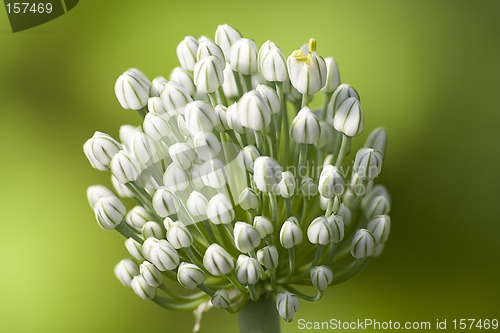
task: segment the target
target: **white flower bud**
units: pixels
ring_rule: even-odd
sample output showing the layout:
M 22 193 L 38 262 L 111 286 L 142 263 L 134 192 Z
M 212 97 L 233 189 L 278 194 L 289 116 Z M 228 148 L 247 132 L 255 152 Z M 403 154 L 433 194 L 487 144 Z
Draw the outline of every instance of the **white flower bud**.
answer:
M 161 271 L 172 270 L 176 268 L 179 264 L 179 256 L 176 250 L 166 240 L 162 239 L 161 240 L 151 237 L 145 240 L 143 244 L 143 253 L 144 257 L 152 263 Z
M 352 241 L 351 246 L 351 255 L 357 259 L 362 259 L 373 255 L 375 251 L 376 240 L 372 233 L 368 230 L 364 229 L 358 229 L 355 234 Z
M 142 165 L 147 165 L 150 163 L 155 162 L 154 159 L 157 158 L 157 152 L 155 144 L 152 138 L 148 135 L 144 133 L 138 132 L 132 136 L 130 143 L 130 148 L 134 156 L 138 162 Z
M 342 241 L 344 237 L 344 223 L 343 219 L 341 215 L 332 215 L 328 217 L 328 222 L 331 228 L 332 232 L 332 240 L 330 240 L 334 243 L 338 243 Z
M 377 244 L 384 243 L 386 242 L 389 236 L 391 225 L 391 220 L 389 215 L 380 215 L 376 216 L 369 221 L 367 227 L 368 230 L 371 231 L 375 238 Z
M 253 225 L 254 227 L 258 232 L 261 238 L 263 238 L 273 233 L 274 229 L 272 222 L 266 217 L 264 216 L 257 216 L 254 218 Z
M 150 96 L 155 97 L 159 97 L 161 91 L 168 82 L 168 80 L 162 76 L 155 77 L 152 81 L 150 89 Z
M 206 215 L 206 210 L 208 203 L 208 201 L 205 196 L 201 193 L 195 190 L 191 192 L 186 202 L 186 206 L 189 213 L 194 217 L 202 216 Z
M 226 115 L 228 126 L 231 129 L 235 132 L 240 134 L 244 134 L 247 130 L 242 126 L 240 117 L 238 109 L 238 103 L 235 102 L 227 108 Z
M 113 176 L 111 176 L 111 181 L 114 188 L 118 195 L 125 198 L 132 198 L 135 196 L 134 195 L 130 190 L 128 187 L 121 183 Z
M 221 132 L 223 132 L 230 129 L 227 122 L 227 117 L 226 112 L 227 108 L 225 106 L 218 104 L 214 109 L 216 116 L 216 123 L 214 127 L 216 131 Z
M 184 170 L 178 164 L 172 163 L 166 169 L 163 176 L 163 180 L 164 186 L 174 192 L 178 191 L 182 191 L 186 189 L 189 185 L 189 181 L 188 176 Z
M 221 62 L 220 59 L 215 56 L 209 56 L 204 58 L 197 62 L 194 68 L 194 82 L 199 92 L 206 93 L 210 93 L 214 92 L 223 84 L 224 80 L 223 70 L 226 63 Z
M 239 203 L 241 207 L 245 210 L 256 209 L 260 206 L 260 202 L 259 198 L 253 189 L 246 187 L 240 194 L 239 199 Z
M 379 195 L 374 197 L 373 196 L 372 200 L 367 203 L 363 208 L 366 217 L 369 219 L 376 216 L 389 214 L 391 206 L 390 202 L 386 197 L 382 195 Z
M 224 95 L 228 98 L 231 99 L 235 99 L 239 96 L 239 92 L 234 73 L 230 65 L 226 63 L 226 65 L 223 71 L 224 81 L 222 85 Z
M 188 170 L 191 164 L 196 157 L 194 149 L 186 143 L 176 143 L 169 147 L 168 151 L 171 158 L 174 163 L 180 166 L 184 170 Z
M 101 197 L 96 203 L 94 207 L 94 212 L 98 223 L 103 229 L 108 230 L 112 230 L 121 223 L 123 219 L 126 212 L 126 208 L 117 196 Z
M 256 147 L 252 145 L 247 145 L 249 146 L 245 146 L 241 152 L 246 170 L 252 173 L 254 172 L 254 163 L 256 159 L 260 156 L 260 154 Z
M 148 284 L 144 278 L 140 275 L 138 275 L 133 278 L 131 282 L 131 286 L 135 293 L 140 297 L 145 300 L 149 300 L 154 298 L 156 295 L 156 288 L 153 287 Z
M 305 144 L 313 144 L 319 140 L 320 136 L 320 132 L 321 130 L 319 121 L 313 112 L 306 106 L 300 110 L 292 122 L 290 129 L 290 135 L 295 142 Z
M 148 102 L 151 83 L 147 77 L 138 69 L 133 68 L 128 70 L 119 76 L 115 84 L 115 94 L 122 108 L 128 110 L 139 110 L 146 106 Z
M 335 166 L 331 165 L 326 165 L 323 169 L 320 175 L 318 188 L 319 192 L 323 197 L 328 198 L 332 198 L 335 196 L 341 196 L 344 192 L 345 186 L 345 182 L 343 177 L 339 170 Z
M 221 144 L 218 139 L 213 133 L 209 132 L 199 132 L 193 135 L 193 144 L 197 154 L 201 161 L 205 161 L 214 158 L 218 155 L 221 150 Z
M 327 68 L 325 61 L 323 58 L 317 55 L 314 48 L 309 50 L 296 50 L 287 58 L 287 65 L 291 83 L 301 94 L 313 95 L 326 85 Z
M 238 250 L 243 253 L 248 253 L 254 249 L 260 244 L 261 240 L 259 232 L 251 225 L 245 222 L 236 222 L 234 228 L 234 239 L 235 245 Z
M 135 261 L 131 259 L 122 259 L 114 268 L 114 272 L 119 281 L 125 286 L 130 286 L 133 277 L 139 274 L 139 267 Z
M 110 165 L 111 173 L 120 183 L 125 184 L 129 182 L 137 180 L 138 177 L 141 171 L 139 163 L 135 158 L 128 153 L 122 150 L 115 155 L 111 161 Z
M 375 252 L 374 255 L 375 257 L 379 257 L 382 253 L 385 247 L 385 244 L 387 243 L 379 243 L 381 244 L 377 244 L 375 248 Z
M 125 222 L 131 227 L 137 231 L 141 231 L 142 230 L 145 223 L 149 221 L 153 220 L 153 216 L 142 206 L 134 206 L 125 216 Z
M 296 186 L 295 177 L 292 172 L 288 171 L 284 171 L 282 174 L 282 178 L 278 185 L 277 190 L 278 193 L 284 198 L 288 198 L 292 197 L 295 191 Z
M 148 114 L 152 113 L 155 114 L 163 114 L 167 113 L 167 112 L 162 102 L 160 97 L 159 96 L 157 97 L 150 97 L 148 100 Z
M 87 197 L 89 204 L 93 209 L 96 203 L 100 198 L 107 197 L 115 196 L 115 194 L 108 188 L 102 185 L 94 185 L 87 188 Z
M 219 245 L 214 243 L 209 246 L 206 251 L 203 258 L 203 264 L 206 270 L 211 274 L 215 276 L 220 276 L 229 274 L 233 270 L 234 266 L 234 259 L 226 251 L 226 250 Z
M 182 135 L 185 137 L 189 136 L 191 134 L 188 130 L 186 126 L 186 122 L 184 116 L 185 115 L 177 115 L 176 119 L 177 123 L 177 127 L 181 135 Z
M 235 271 L 236 279 L 243 285 L 255 285 L 259 281 L 260 277 L 261 266 L 257 260 L 253 258 L 249 257 L 245 255 L 239 255 L 236 264 Z
M 160 286 L 163 282 L 163 274 L 151 263 L 147 261 L 144 261 L 140 266 L 140 274 L 144 279 L 150 286 L 155 288 Z
M 260 264 L 264 266 L 265 268 L 270 269 L 275 269 L 278 267 L 279 261 L 279 255 L 277 249 L 274 245 L 270 245 L 272 246 L 266 246 L 261 249 L 257 251 L 257 258 Z
M 185 111 L 186 127 L 191 134 L 193 135 L 199 132 L 211 132 L 216 124 L 217 118 L 214 110 L 211 105 L 206 102 L 202 101 L 195 101 L 187 104 Z
M 255 159 L 254 166 L 254 181 L 258 189 L 263 192 L 272 192 L 277 184 L 281 181 L 282 177 L 282 169 L 278 162 L 274 159 L 270 157 L 266 156 L 261 156 Z
M 330 224 L 325 216 L 319 216 L 312 221 L 307 230 L 307 236 L 309 240 L 312 244 L 325 245 L 329 244 L 333 239 L 333 231 Z
M 231 68 L 235 71 L 240 73 L 244 75 L 249 75 L 257 73 L 258 71 L 257 55 L 258 53 L 257 47 L 254 40 L 249 39 L 245 38 L 241 38 L 232 45 L 230 55 L 230 60 Z
M 226 59 L 229 59 L 232 45 L 240 39 L 242 38 L 241 34 L 237 30 L 226 24 L 222 25 L 219 25 L 215 33 L 215 43 L 220 46 L 223 52 Z
M 140 127 L 131 125 L 121 125 L 119 131 L 119 137 L 122 144 L 125 150 L 128 150 L 130 146 L 129 143 L 133 135 L 137 132 L 142 132 Z
M 360 135 L 363 131 L 364 127 L 364 119 L 363 112 L 361 106 L 359 102 L 356 98 L 352 97 L 342 102 L 339 106 L 334 116 L 334 126 L 337 131 L 341 132 L 347 136 L 352 137 Z
M 229 308 L 231 304 L 231 300 L 229 295 L 227 291 L 224 289 L 220 289 L 218 290 L 217 290 L 213 297 L 212 296 L 211 303 L 212 305 L 217 308 Z
M 142 230 L 142 234 L 144 238 L 145 239 L 153 237 L 154 238 L 160 239 L 165 237 L 165 233 L 159 223 L 152 221 L 147 221 L 143 226 Z
M 318 188 L 313 179 L 309 177 L 303 177 L 301 181 L 301 185 L 300 190 L 303 196 L 309 198 L 318 194 Z
M 336 90 L 341 83 L 340 74 L 339 69 L 336 62 L 334 58 L 328 56 L 325 60 L 327 71 L 326 83 L 322 90 L 325 93 L 331 94 L 332 93 Z
M 347 84 L 340 84 L 336 89 L 328 105 L 327 110 L 328 115 L 331 116 L 337 111 L 340 105 L 344 101 L 349 98 L 354 98 L 360 101 L 360 98 L 357 92 L 354 88 Z
M 196 56 L 199 44 L 197 38 L 190 36 L 186 36 L 178 45 L 176 50 L 177 56 L 182 67 L 189 70 L 193 71 L 195 66 L 196 60 Z
M 227 224 L 232 222 L 235 217 L 235 213 L 230 201 L 224 194 L 220 193 L 212 197 L 208 203 L 206 209 L 206 213 L 208 218 L 212 223 L 217 224 Z
M 202 269 L 195 265 L 187 262 L 182 262 L 179 266 L 177 274 L 177 280 L 184 288 L 189 289 L 194 289 L 205 281 L 206 276 Z
M 380 152 L 370 148 L 361 148 L 356 154 L 355 161 L 353 166 L 353 170 L 358 174 L 361 179 L 368 181 L 375 179 L 381 172 L 382 162 L 383 158 Z
M 364 147 L 369 148 L 373 148 L 373 149 L 378 151 L 383 155 L 385 154 L 387 143 L 387 134 L 384 128 L 378 127 L 371 132 L 366 141 Z
M 165 110 L 171 116 L 176 116 L 184 113 L 187 104 L 193 102 L 193 100 L 189 94 L 181 85 L 174 81 L 171 81 L 166 84 L 164 88 L 160 94 L 161 100 Z
M 164 217 L 163 224 L 166 230 L 168 230 L 170 227 L 171 226 L 175 223 L 170 217 L 166 217 L 165 219 Z
M 193 164 L 192 168 L 191 169 L 191 185 L 194 189 L 199 191 L 200 190 L 205 186 L 203 182 L 202 174 L 201 165 L 197 164 Z
M 272 82 L 283 82 L 288 80 L 288 74 L 286 58 L 280 48 L 276 46 L 274 42 L 268 40 L 263 44 L 259 50 L 258 56 L 258 60 L 260 71 L 266 80 Z
M 196 87 L 194 84 L 192 76 L 188 70 L 184 68 L 180 67 L 175 67 L 177 68 L 174 68 L 170 75 L 170 80 L 178 83 L 179 85 L 183 87 L 186 92 L 191 96 L 193 96 L 196 92 Z
M 280 111 L 281 107 L 281 104 L 278 96 L 276 91 L 272 88 L 264 84 L 261 84 L 257 85 L 256 91 L 260 94 L 263 100 L 268 107 L 271 113 L 272 114 L 276 114 Z
M 145 259 L 142 254 L 142 245 L 138 242 L 132 238 L 128 238 L 125 242 L 125 246 L 128 252 L 136 259 L 140 261 L 142 261 Z M 135 274 L 136 275 L 139 273 Z
M 299 297 L 289 292 L 278 292 L 276 295 L 276 306 L 279 313 L 282 318 L 288 323 L 292 322 L 294 315 L 299 309 L 300 305 L 300 301 Z
M 366 206 L 371 203 L 374 199 L 375 198 L 379 196 L 383 196 L 389 204 L 390 206 L 391 200 L 390 195 L 388 191 L 383 185 L 379 184 L 377 184 L 371 188 L 363 199 L 361 206 L 363 209 L 367 208 Z M 383 214 L 378 214 L 381 215 Z
M 154 140 L 158 141 L 167 136 L 171 133 L 171 128 L 169 124 L 169 120 L 170 116 L 167 114 L 156 114 L 151 112 L 146 114 L 143 125 L 144 132 L 148 135 Z
M 200 42 L 197 53 L 197 61 L 199 61 L 204 58 L 211 56 L 214 56 L 218 58 L 224 65 L 226 64 L 226 60 L 222 50 L 219 46 L 210 40 L 207 39 Z
M 190 232 L 186 226 L 181 222 L 175 222 L 167 229 L 167 239 L 170 244 L 176 249 L 185 248 L 190 246 L 193 242 L 193 238 Z
M 285 249 L 289 249 L 295 246 L 300 244 L 302 241 L 303 235 L 302 231 L 300 227 L 296 221 L 290 218 L 284 222 L 281 228 L 280 233 L 280 243 Z
M 270 123 L 271 112 L 267 104 L 260 93 L 254 90 L 245 93 L 238 102 L 237 107 L 240 121 L 242 125 L 247 128 L 251 129 L 255 131 L 262 131 L 268 127 Z
M 115 154 L 119 152 L 121 148 L 121 145 L 109 135 L 98 131 L 96 131 L 92 137 L 86 141 L 83 147 L 84 152 L 92 167 L 98 170 L 103 171 L 109 170 L 108 169 L 111 161 Z
M 180 205 L 179 201 L 177 197 L 171 190 L 166 187 L 162 186 L 157 190 L 153 196 L 152 200 L 152 204 L 154 209 L 158 215 L 162 217 L 166 217 L 176 213 L 180 210 Z
M 217 189 L 221 188 L 226 185 L 226 176 L 223 163 L 218 159 L 212 159 L 203 163 L 200 167 L 200 174 L 204 185 L 210 187 Z
M 325 291 L 329 285 L 333 282 L 333 273 L 331 269 L 326 266 L 315 266 L 310 269 L 310 278 L 314 288 L 319 291 Z

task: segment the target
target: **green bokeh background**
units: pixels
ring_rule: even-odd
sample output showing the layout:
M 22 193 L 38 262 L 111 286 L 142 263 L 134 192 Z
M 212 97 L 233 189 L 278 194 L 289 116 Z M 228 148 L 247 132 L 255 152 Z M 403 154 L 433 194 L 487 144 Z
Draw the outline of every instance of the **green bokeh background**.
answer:
M 312 36 L 317 37 L 319 54 L 335 56 L 344 81 L 356 87 L 362 98 L 367 131 L 384 124 L 389 134 L 389 148 L 381 179 L 393 194 L 393 230 L 385 252 L 357 278 L 329 290 L 323 302 L 314 304 L 303 303 L 296 317 L 314 321 L 367 318 L 398 321 L 467 318 L 500 318 L 500 194 L 500 102 L 500 1 L 249 1 L 245 2 L 103 1 L 81 1 L 71 12 L 47 24 L 13 35 L 4 10 L 0 10 L 0 149 L 1 153 L 0 214 L 0 332 L 190 332 L 193 324 L 192 314 L 167 312 L 136 297 L 131 290 L 123 288 L 113 275 L 113 266 L 127 253 L 118 234 L 100 230 L 86 201 L 85 189 L 93 183 L 108 183 L 108 175 L 91 169 L 82 152 L 82 143 L 98 129 L 116 136 L 122 123 L 139 124 L 137 114 L 121 110 L 113 94 L 114 81 L 127 67 L 140 67 L 150 78 L 168 73 L 177 63 L 175 48 L 184 35 L 212 36 L 218 24 L 229 23 L 260 44 L 270 38 L 288 54 Z M 201 332 L 236 332 L 236 317 L 215 309 L 204 316 Z M 296 322 L 283 325 L 283 332 L 300 332 Z

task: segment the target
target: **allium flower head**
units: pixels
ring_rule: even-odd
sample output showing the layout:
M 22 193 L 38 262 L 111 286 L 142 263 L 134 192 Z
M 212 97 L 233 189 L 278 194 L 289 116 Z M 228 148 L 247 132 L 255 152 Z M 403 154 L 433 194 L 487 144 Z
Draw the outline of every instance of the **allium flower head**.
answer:
M 383 128 L 377 128 L 369 135 L 362 149 L 351 152 L 351 139 L 362 134 L 365 124 L 359 95 L 353 87 L 341 82 L 338 65 L 332 57 L 324 59 L 316 53 L 316 39 L 311 39 L 286 59 L 282 50 L 271 40 L 260 46 L 228 25 L 219 25 L 214 42 L 206 37 L 187 36 L 176 47 L 179 64 L 168 77 L 157 76 L 152 82 L 139 70 L 131 69 L 118 77 L 115 87 L 116 96 L 123 109 L 136 110 L 142 119 L 141 123 L 120 126 L 119 140 L 98 131 L 84 144 L 84 153 L 94 169 L 111 172 L 114 191 L 100 185 L 89 186 L 87 197 L 99 225 L 105 230 L 115 230 L 125 237 L 125 246 L 132 259 L 125 259 L 115 266 L 115 273 L 121 283 L 130 288 L 140 297 L 171 310 L 197 310 L 197 315 L 211 307 L 222 308 L 232 313 L 241 312 L 243 318 L 253 311 L 254 305 L 270 306 L 269 315 L 291 322 L 300 306 L 300 300 L 318 302 L 330 287 L 354 277 L 369 259 L 381 254 L 389 237 L 391 200 L 388 191 L 376 182 L 386 153 L 387 133 Z M 324 107 L 318 110 L 310 101 L 322 95 Z M 269 321 L 256 318 L 251 325 L 271 325 Z M 115 193 L 130 199 L 122 201 Z M 185 293 L 178 293 L 178 288 L 187 289 Z

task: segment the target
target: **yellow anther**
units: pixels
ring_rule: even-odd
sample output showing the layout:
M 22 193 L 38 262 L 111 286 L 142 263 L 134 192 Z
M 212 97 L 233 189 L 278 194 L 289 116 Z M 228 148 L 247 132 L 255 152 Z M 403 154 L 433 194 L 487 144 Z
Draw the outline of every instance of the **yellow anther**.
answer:
M 315 38 L 311 38 L 309 39 L 308 48 L 309 52 L 315 52 L 316 50 L 316 45 L 317 43 Z
M 292 56 L 296 59 L 301 62 L 308 62 L 308 56 L 304 55 L 302 51 L 300 50 L 296 50 L 292 52 Z

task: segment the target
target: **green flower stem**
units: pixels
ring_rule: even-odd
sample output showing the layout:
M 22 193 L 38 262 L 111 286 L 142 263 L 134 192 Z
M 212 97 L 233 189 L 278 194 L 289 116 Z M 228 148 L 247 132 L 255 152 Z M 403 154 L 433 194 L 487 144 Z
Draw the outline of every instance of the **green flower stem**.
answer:
M 276 138 L 277 130 L 277 125 L 275 121 L 275 116 L 271 114 L 270 129 L 269 135 L 271 140 L 271 147 L 270 152 L 271 150 L 271 154 L 270 156 L 276 159 L 278 158 L 278 151 Z
M 256 292 L 255 285 L 248 284 L 248 288 L 250 296 L 250 299 L 255 302 L 258 301 L 259 297 L 259 294 Z
M 366 264 L 368 261 L 367 257 L 363 259 L 357 259 L 349 265 L 348 264 L 347 268 L 337 275 L 334 276 L 333 281 L 333 285 L 336 285 L 344 282 L 347 281 L 353 277 L 362 270 L 362 269 Z
M 246 92 L 251 91 L 252 89 L 252 76 L 250 75 L 243 75 L 245 84 Z
M 335 199 L 335 195 L 334 197 L 330 198 L 328 202 L 327 210 L 326 211 L 325 216 L 328 217 L 333 213 Z
M 271 208 L 272 223 L 273 223 L 275 229 L 277 229 L 278 223 L 278 206 L 276 196 L 276 194 L 270 192 L 269 195 L 270 202 Z
M 256 302 L 252 301 L 248 301 L 241 310 L 238 315 L 239 329 L 239 333 L 280 333 L 280 322 L 278 313 L 275 306 L 275 300 L 269 295 L 262 297 Z
M 144 241 L 141 237 L 137 235 L 137 233 L 133 230 L 123 221 L 114 229 L 117 231 L 123 236 L 127 239 L 130 238 L 132 238 L 139 243 L 142 244 Z
M 157 216 L 155 211 L 152 205 L 152 199 L 150 195 L 134 181 L 125 184 L 134 195 L 135 199 L 142 205 L 146 207 L 157 217 L 161 219 L 159 216 Z
M 288 249 L 289 257 L 289 268 L 288 273 L 285 279 L 285 280 L 289 280 L 293 275 L 295 271 L 296 252 L 296 251 L 295 247 L 291 247 L 293 248 Z
M 309 102 L 309 95 L 305 94 L 302 95 L 301 108 L 307 107 L 305 106 L 308 106 Z
M 322 296 L 323 298 L 324 292 L 319 291 L 318 290 L 316 295 L 312 296 L 307 295 L 289 285 L 284 285 L 284 289 L 285 288 L 302 299 L 306 301 L 312 302 L 316 302 L 320 300 L 321 300 Z
M 189 302 L 183 303 L 176 303 L 175 300 L 162 297 L 157 295 L 152 301 L 154 302 L 158 305 L 166 309 L 176 311 L 192 310 L 199 306 L 201 304 L 207 301 L 207 299 L 205 298 L 200 299 Z
M 299 157 L 297 165 L 296 176 L 296 185 L 299 189 L 300 188 L 302 176 L 301 174 L 301 170 L 305 168 L 307 158 L 308 150 L 308 144 L 300 144 L 300 148 Z
M 243 95 L 244 91 L 242 84 L 241 78 L 240 74 L 235 71 L 233 71 L 233 73 L 235 80 L 237 86 L 238 92 L 237 100 Z
M 288 217 L 292 216 L 292 205 L 291 198 L 285 198 L 286 213 L 287 217 Z
M 180 295 L 176 292 L 171 291 L 165 284 L 159 285 L 159 289 L 163 291 L 166 295 L 180 302 L 198 300 L 202 298 L 206 299 L 206 294 L 203 292 L 199 292 L 195 294 L 183 296 L 184 295 Z
M 333 262 L 334 257 L 336 253 L 337 243 L 330 243 L 329 245 L 328 252 L 328 256 L 325 262 L 325 265 L 328 266 Z
M 316 250 L 316 254 L 314 259 L 312 263 L 311 262 L 311 267 L 318 265 L 321 259 L 321 257 L 323 253 L 324 246 L 320 244 L 318 244 Z
M 331 97 L 334 94 L 332 93 L 324 93 L 323 96 L 324 100 L 323 98 L 322 115 L 322 120 L 325 121 L 327 120 L 327 111 L 328 105 L 330 101 Z
M 148 107 L 147 105 L 142 108 L 138 110 L 137 111 L 137 112 L 140 116 L 143 120 L 148 112 L 149 112 Z
M 167 278 L 173 281 L 178 282 L 176 274 L 176 272 L 168 270 L 164 271 L 161 273 Z
M 277 281 L 276 276 L 276 268 L 275 270 L 274 268 L 269 270 L 269 276 L 272 290 L 276 290 Z
M 248 292 L 247 288 L 246 288 L 242 285 L 239 282 L 236 278 L 233 271 L 227 275 L 226 276 L 228 279 L 233 285 L 235 287 L 242 292 Z
M 216 96 L 217 98 L 218 104 L 220 104 L 224 106 L 227 106 L 227 101 L 221 85 L 216 92 Z
M 211 243 L 218 243 L 217 239 L 213 231 L 210 222 L 207 220 L 202 221 L 204 228 L 206 231 L 208 235 L 209 239 Z
M 263 136 L 261 132 L 256 131 L 255 133 L 254 131 L 257 148 L 262 155 L 267 155 L 267 153 L 265 147 L 265 142 Z
M 196 255 L 191 247 L 190 247 L 183 248 L 183 249 L 189 259 L 195 264 L 199 267 L 204 267 L 202 260 Z
M 342 137 L 342 143 L 340 149 L 335 165 L 339 169 L 342 164 L 344 159 L 347 152 L 347 149 L 351 138 L 343 134 Z
M 202 283 L 203 284 L 198 285 L 198 288 L 203 291 L 203 292 L 211 297 L 213 297 L 215 293 L 215 291 L 213 290 L 208 286 Z
M 208 96 L 212 106 L 214 109 L 217 105 L 217 97 L 215 92 L 211 92 L 213 93 L 208 93 Z

